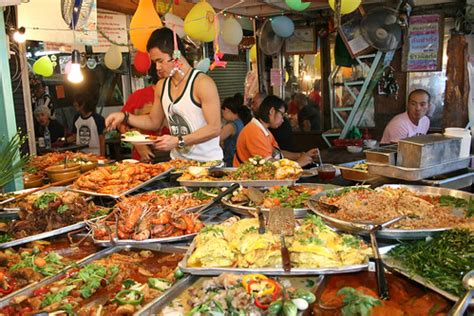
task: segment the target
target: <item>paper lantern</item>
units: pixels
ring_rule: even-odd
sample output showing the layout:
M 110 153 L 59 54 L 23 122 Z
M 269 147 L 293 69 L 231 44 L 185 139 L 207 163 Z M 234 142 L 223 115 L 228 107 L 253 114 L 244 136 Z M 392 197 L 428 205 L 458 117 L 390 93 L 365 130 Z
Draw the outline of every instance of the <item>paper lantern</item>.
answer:
M 138 51 L 135 57 L 134 62 L 134 68 L 135 68 L 137 72 L 145 74 L 147 73 L 151 65 L 151 60 L 148 53 L 146 53 Z
M 276 34 L 281 37 L 286 38 L 290 37 L 294 32 L 295 27 L 294 24 L 292 20 L 286 16 L 276 16 L 278 17 L 273 17 L 271 20 L 271 24 L 272 28 L 275 33 Z
M 285 0 L 285 2 L 290 9 L 298 11 L 302 11 L 306 9 L 310 6 L 311 3 L 307 2 L 303 2 L 300 0 Z
M 341 67 L 342 74 L 343 78 L 347 79 L 352 77 L 352 68 L 348 67 Z
M 249 58 L 251 62 L 256 62 L 257 58 L 257 49 L 256 45 L 253 45 L 250 49 L 249 54 Z
M 140 0 L 139 4 L 136 11 L 131 20 L 130 25 L 130 38 L 135 48 L 143 52 L 147 52 L 146 46 L 152 32 L 157 29 L 163 27 L 161 20 L 155 10 L 152 0 Z
M 166 13 L 164 17 L 165 21 L 164 22 L 165 26 L 173 30 L 173 27 L 177 35 L 181 38 L 182 38 L 186 35 L 184 29 L 184 21 L 179 17 L 171 13 Z
M 209 3 L 203 1 L 196 4 L 189 12 L 186 17 L 184 21 L 184 30 L 187 35 L 192 39 L 197 40 L 204 42 L 208 42 L 213 41 L 216 35 L 216 31 L 218 32 L 214 26 L 214 19 L 217 19 L 215 11 Z
M 341 14 L 346 14 L 350 13 L 354 11 L 360 6 L 361 2 L 361 0 L 341 0 Z M 329 4 L 332 9 L 335 10 L 335 0 L 329 0 Z
M 210 65 L 211 63 L 209 58 L 205 58 L 198 62 L 198 64 L 194 67 L 197 69 L 203 72 L 208 72 L 210 67 Z
M 118 69 L 121 66 L 122 62 L 122 55 L 118 46 L 114 45 L 111 45 L 106 53 L 104 57 L 104 62 L 107 68 L 114 70 Z
M 44 56 L 40 58 L 33 64 L 33 70 L 35 73 L 44 77 L 50 77 L 53 73 L 53 66 L 51 61 L 49 57 L 48 56 Z
M 227 44 L 231 45 L 236 46 L 241 42 L 243 35 L 243 31 L 241 26 L 239 22 L 232 16 L 230 17 L 225 19 L 223 23 L 221 32 L 222 38 Z

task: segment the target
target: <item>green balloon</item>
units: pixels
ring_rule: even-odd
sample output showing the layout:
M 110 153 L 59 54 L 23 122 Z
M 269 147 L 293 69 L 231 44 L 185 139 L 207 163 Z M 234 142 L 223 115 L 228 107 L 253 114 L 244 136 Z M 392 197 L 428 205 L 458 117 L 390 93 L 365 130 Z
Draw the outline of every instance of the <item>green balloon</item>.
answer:
M 285 0 L 287 6 L 293 10 L 300 11 L 302 11 L 306 9 L 310 6 L 310 3 L 308 2 L 304 2 L 304 3 L 300 0 Z
M 33 70 L 36 74 L 41 75 L 45 77 L 49 77 L 49 76 L 53 75 L 53 66 L 51 61 L 49 57 L 48 56 L 44 56 L 40 58 L 33 64 Z

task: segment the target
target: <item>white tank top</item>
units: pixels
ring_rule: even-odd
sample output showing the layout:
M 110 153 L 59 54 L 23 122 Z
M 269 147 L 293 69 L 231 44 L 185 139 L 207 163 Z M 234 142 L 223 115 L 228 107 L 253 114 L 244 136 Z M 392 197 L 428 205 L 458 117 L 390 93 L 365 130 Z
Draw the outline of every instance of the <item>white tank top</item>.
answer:
M 161 96 L 161 102 L 168 122 L 171 135 L 176 136 L 180 135 L 183 136 L 192 133 L 201 128 L 207 125 L 201 106 L 193 99 L 193 88 L 195 79 L 200 72 L 196 69 L 192 69 L 182 94 L 173 102 L 171 97 L 170 88 L 170 78 L 165 79 Z M 188 146 L 181 150 L 176 148 L 171 151 L 170 156 L 174 159 L 178 158 L 202 161 L 223 160 L 223 152 L 219 144 L 219 136 L 199 144 Z

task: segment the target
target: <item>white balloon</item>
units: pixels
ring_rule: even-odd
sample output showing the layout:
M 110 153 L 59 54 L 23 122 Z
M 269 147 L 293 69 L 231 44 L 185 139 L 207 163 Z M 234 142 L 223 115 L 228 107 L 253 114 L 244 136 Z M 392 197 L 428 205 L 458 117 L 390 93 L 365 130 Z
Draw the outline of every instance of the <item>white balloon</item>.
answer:
M 198 63 L 195 67 L 195 69 L 197 69 L 203 72 L 208 72 L 209 68 L 211 63 L 209 58 L 205 58 L 198 62 Z
M 225 19 L 223 23 L 223 25 L 221 29 L 221 34 L 222 38 L 227 44 L 235 46 L 239 44 L 241 42 L 243 35 L 243 31 L 241 26 L 239 22 L 232 16 L 230 17 Z
M 181 38 L 182 38 L 186 35 L 184 29 L 184 21 L 179 17 L 171 13 L 166 13 L 164 17 L 165 21 L 164 22 L 165 26 L 173 30 L 173 26 L 177 35 Z
M 118 46 L 114 45 L 111 45 L 104 57 L 104 62 L 107 68 L 114 70 L 118 69 L 121 66 L 122 62 L 122 55 L 120 50 Z

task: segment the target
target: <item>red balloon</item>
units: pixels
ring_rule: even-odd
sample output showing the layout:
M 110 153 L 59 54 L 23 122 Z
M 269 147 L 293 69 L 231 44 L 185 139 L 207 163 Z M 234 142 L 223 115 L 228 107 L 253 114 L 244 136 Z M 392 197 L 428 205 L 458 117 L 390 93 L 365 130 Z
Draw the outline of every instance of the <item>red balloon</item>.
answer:
M 145 74 L 147 73 L 151 65 L 151 61 L 148 53 L 138 51 L 135 57 L 134 64 L 134 66 L 137 72 Z

